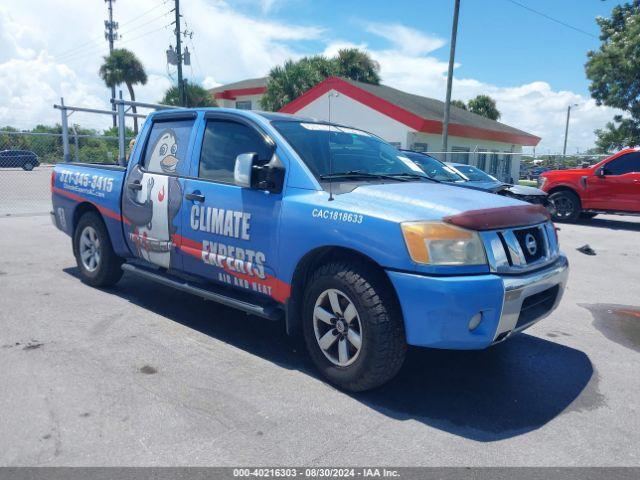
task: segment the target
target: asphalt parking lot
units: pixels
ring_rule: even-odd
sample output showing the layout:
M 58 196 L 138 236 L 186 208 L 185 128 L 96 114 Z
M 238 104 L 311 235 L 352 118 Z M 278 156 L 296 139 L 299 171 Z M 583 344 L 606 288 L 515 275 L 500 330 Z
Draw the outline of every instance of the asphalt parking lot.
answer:
M 98 291 L 80 283 L 68 238 L 53 228 L 47 215 L 26 215 L 0 218 L 0 466 L 70 465 L 75 466 L 283 465 L 586 466 L 640 466 L 640 247 L 640 218 L 603 216 L 582 224 L 561 226 L 560 240 L 573 268 L 563 303 L 554 314 L 515 339 L 485 351 L 465 352 L 412 349 L 398 377 L 380 390 L 355 395 L 339 392 L 317 377 L 300 341 L 286 337 L 282 325 L 253 317 L 126 275 L 115 288 Z M 588 243 L 597 254 L 589 257 L 575 249 Z

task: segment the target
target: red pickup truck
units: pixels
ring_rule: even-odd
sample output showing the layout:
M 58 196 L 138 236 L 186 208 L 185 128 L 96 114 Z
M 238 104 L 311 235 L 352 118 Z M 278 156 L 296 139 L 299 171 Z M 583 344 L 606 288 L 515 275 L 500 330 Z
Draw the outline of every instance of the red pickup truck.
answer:
M 549 194 L 549 200 L 552 205 L 552 220 L 559 221 L 572 222 L 580 217 L 591 218 L 600 213 L 627 214 L 640 214 L 640 148 L 627 148 L 603 160 L 590 168 L 548 171 L 540 175 L 538 182 L 539 188 Z

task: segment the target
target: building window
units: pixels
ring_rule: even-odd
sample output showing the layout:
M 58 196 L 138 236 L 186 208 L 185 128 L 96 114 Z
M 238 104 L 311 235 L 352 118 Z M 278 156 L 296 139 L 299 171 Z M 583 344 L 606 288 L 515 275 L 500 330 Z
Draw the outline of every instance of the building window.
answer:
M 480 149 L 478 150 L 477 161 L 477 167 L 482 170 L 485 171 L 487 166 L 487 156 L 486 149 Z
M 496 152 L 492 152 L 490 158 L 490 164 L 488 173 L 492 175 L 496 176 L 498 170 L 499 154 Z
M 238 109 L 251 110 L 252 108 L 252 104 L 250 100 L 244 100 L 242 101 L 236 101 L 235 104 L 235 108 Z
M 415 142 L 412 147 L 412 150 L 419 152 L 428 152 L 428 144 L 423 142 Z
M 452 148 L 451 161 L 454 163 L 469 164 L 469 155 L 470 149 L 467 147 L 458 147 L 454 146 Z
M 502 180 L 506 182 L 511 182 L 511 175 L 512 159 L 512 155 L 508 153 L 503 154 L 502 171 Z

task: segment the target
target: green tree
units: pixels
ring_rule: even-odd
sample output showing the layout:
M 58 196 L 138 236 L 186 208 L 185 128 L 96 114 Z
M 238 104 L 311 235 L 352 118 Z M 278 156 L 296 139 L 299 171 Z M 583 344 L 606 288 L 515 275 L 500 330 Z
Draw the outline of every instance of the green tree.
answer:
M 336 57 L 330 59 L 321 55 L 306 57 L 296 61 L 288 60 L 281 66 L 276 66 L 270 71 L 267 84 L 267 90 L 261 101 L 262 109 L 276 111 L 322 81 L 331 76 L 340 76 L 358 81 L 376 84 L 379 83 L 379 66 L 367 53 L 354 49 L 344 49 L 339 51 Z
M 109 88 L 117 86 L 124 83 L 128 90 L 131 101 L 135 101 L 135 95 L 133 85 L 140 84 L 144 85 L 147 81 L 147 75 L 143 65 L 132 51 L 125 49 L 114 49 L 110 55 L 104 57 L 104 62 L 99 71 L 100 76 Z M 138 122 L 137 117 L 134 117 L 134 131 L 137 136 L 138 130 Z M 132 106 L 133 114 L 137 113 L 136 107 Z
M 470 112 L 483 116 L 492 120 L 498 120 L 501 115 L 497 108 L 496 103 L 494 99 L 487 95 L 479 95 L 474 98 L 468 101 L 467 108 Z
M 379 74 L 380 68 L 379 63 L 373 60 L 367 53 L 355 48 L 339 49 L 337 57 L 333 58 L 334 68 L 334 75 L 339 76 L 366 83 L 375 84 L 380 84 L 380 78 Z
M 211 93 L 200 85 L 193 83 L 189 83 L 185 81 L 185 85 L 186 107 L 217 107 L 218 105 L 212 97 Z M 181 105 L 179 88 L 177 86 L 173 86 L 166 91 L 164 96 L 160 103 L 168 105 L 179 106 Z
M 591 83 L 589 87 L 592 96 L 598 105 L 605 105 L 622 110 L 628 115 L 618 115 L 602 129 L 596 130 L 598 147 L 606 151 L 640 143 L 640 0 L 634 0 L 633 2 L 615 6 L 612 11 L 610 18 L 598 17 L 596 21 L 601 29 L 600 38 L 601 44 L 598 50 L 587 52 L 586 74 Z
M 451 100 L 450 105 L 465 110 L 467 110 L 467 106 L 464 101 L 460 100 Z
M 103 131 L 103 135 L 109 137 L 118 137 L 119 134 L 119 130 L 117 126 L 115 127 L 111 127 Z M 135 135 L 134 130 L 127 126 L 125 126 L 125 138 L 130 139 L 128 138 L 133 138 Z

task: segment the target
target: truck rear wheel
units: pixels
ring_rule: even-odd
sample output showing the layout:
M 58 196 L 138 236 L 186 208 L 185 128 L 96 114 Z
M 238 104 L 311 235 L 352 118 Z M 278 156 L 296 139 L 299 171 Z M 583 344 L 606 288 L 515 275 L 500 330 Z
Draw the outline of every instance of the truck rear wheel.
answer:
M 349 391 L 364 391 L 380 386 L 395 376 L 402 365 L 407 349 L 402 318 L 398 304 L 382 274 L 367 266 L 338 262 L 322 266 L 312 276 L 305 291 L 303 305 L 303 330 L 307 348 L 314 363 L 330 383 Z
M 81 279 L 85 283 L 95 287 L 105 287 L 117 283 L 123 274 L 121 267 L 123 260 L 114 253 L 107 230 L 100 216 L 94 212 L 88 212 L 81 217 L 75 230 L 73 240 L 73 248 Z
M 581 211 L 581 207 L 580 200 L 576 194 L 567 190 L 562 190 L 549 195 L 549 201 L 553 204 L 552 215 L 553 221 L 564 222 L 574 222 L 579 218 Z

